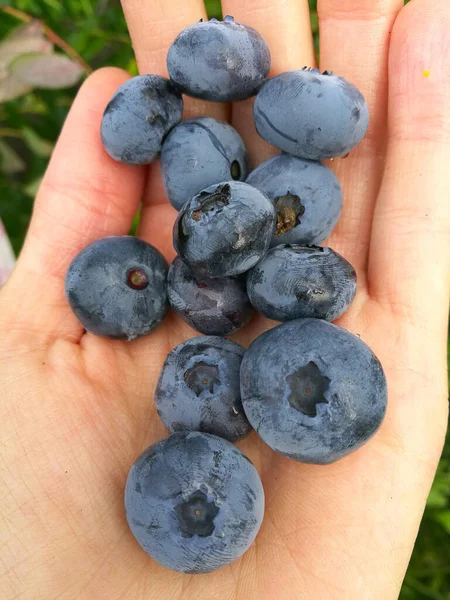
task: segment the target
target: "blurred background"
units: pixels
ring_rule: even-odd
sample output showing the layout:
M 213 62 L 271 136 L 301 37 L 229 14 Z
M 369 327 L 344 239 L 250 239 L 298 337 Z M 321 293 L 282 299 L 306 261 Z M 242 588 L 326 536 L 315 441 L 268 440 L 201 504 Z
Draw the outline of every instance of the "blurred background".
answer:
M 137 75 L 137 70 L 126 25 L 119 0 L 15 0 L 11 3 L 0 0 L 0 218 L 7 232 L 12 248 L 9 260 L 20 251 L 30 218 L 33 200 L 54 145 L 78 87 L 86 71 L 84 61 L 93 69 L 107 65 L 115 65 Z M 450 437 L 447 442 L 427 505 L 417 542 L 401 594 L 401 600 L 450 600 Z M 0 285 L 6 274 L 6 262 L 2 255 L 6 256 L 10 251 L 2 234 L 0 221 Z M 316 48 L 319 52 L 316 0 L 309 0 Z M 220 0 L 205 0 L 209 15 L 221 18 Z

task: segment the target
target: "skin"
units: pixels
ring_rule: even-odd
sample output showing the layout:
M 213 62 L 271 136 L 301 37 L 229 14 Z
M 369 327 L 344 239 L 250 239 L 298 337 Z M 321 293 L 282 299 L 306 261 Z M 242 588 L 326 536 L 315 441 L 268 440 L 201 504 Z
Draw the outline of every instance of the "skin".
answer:
M 255 543 L 238 563 L 212 574 L 187 576 L 171 573 L 150 560 L 135 541 L 124 519 L 123 492 L 128 469 L 139 454 L 166 433 L 156 414 L 149 390 L 153 390 L 166 355 L 174 346 L 195 333 L 174 315 L 149 337 L 127 343 L 100 339 L 83 332 L 64 299 L 64 273 L 75 254 L 97 237 L 127 233 L 140 199 L 144 199 L 139 235 L 173 258 L 171 232 L 176 211 L 165 200 L 157 166 L 148 171 L 115 163 L 103 150 L 98 132 L 104 107 L 127 75 L 115 69 L 101 70 L 84 84 L 70 114 L 37 197 L 30 231 L 17 267 L 0 294 L 0 353 L 2 569 L 0 587 L 6 600 L 18 599 L 175 600 L 190 597 L 208 600 L 218 595 L 225 600 L 299 600 L 356 598 L 394 600 L 398 595 L 442 448 L 447 422 L 446 340 L 449 292 L 450 94 L 448 33 L 450 26 L 450 6 L 447 0 L 414 0 L 404 7 L 401 0 L 320 0 L 321 70 L 330 69 L 355 82 L 368 100 L 371 123 L 365 142 L 348 158 L 333 163 L 345 191 L 343 216 L 328 243 L 358 270 L 358 292 L 354 304 L 338 324 L 359 335 L 376 352 L 386 372 L 389 398 L 386 420 L 368 445 L 331 466 L 303 465 L 274 454 L 253 435 L 238 445 L 254 460 L 267 494 L 265 520 Z M 273 74 L 314 62 L 306 0 L 226 0 L 222 10 L 261 31 L 271 47 Z M 165 73 L 166 50 L 179 31 L 204 15 L 201 1 L 124 0 L 123 4 L 141 71 Z M 251 101 L 231 107 L 187 101 L 186 116 L 207 114 L 231 121 L 243 137 L 256 165 L 274 152 L 260 140 L 251 122 Z M 235 337 L 244 344 L 273 324 L 258 320 Z

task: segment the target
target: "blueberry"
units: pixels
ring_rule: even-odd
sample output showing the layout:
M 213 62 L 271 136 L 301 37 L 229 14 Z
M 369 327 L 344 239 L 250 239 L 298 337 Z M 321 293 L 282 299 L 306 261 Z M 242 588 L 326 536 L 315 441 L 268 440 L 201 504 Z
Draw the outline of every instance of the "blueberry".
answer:
M 142 548 L 156 561 L 168 569 L 188 574 L 205 573 L 222 568 L 237 559 L 250 547 L 258 532 L 263 518 L 264 508 L 264 492 L 258 473 L 249 459 L 231 443 L 216 436 L 194 432 L 183 432 L 174 434 L 152 445 L 139 457 L 131 468 L 126 482 L 125 495 L 126 515 L 131 531 Z
M 174 207 L 179 210 L 187 200 L 208 186 L 228 180 L 237 180 L 244 181 L 248 173 L 247 154 L 243 141 L 235 129 L 228 124 L 209 117 L 202 117 L 184 121 L 172 130 L 163 144 L 161 155 L 161 167 L 164 186 L 169 200 Z
M 101 126 L 101 136 L 105 149 L 111 157 L 118 161 L 133 165 L 147 164 L 153 161 L 160 152 L 164 136 L 181 120 L 183 109 L 183 101 L 181 96 L 170 81 L 157 75 L 142 75 L 131 78 L 118 89 L 105 109 Z
M 240 395 L 239 373 L 244 350 L 241 346 L 225 338 L 212 336 L 203 336 L 190 339 L 179 345 L 168 355 L 161 372 L 155 394 L 155 406 L 163 422 L 170 431 L 198 431 L 214 434 L 232 441 L 236 441 L 245 437 L 250 433 L 251 429 L 243 410 Z
M 271 249 L 259 263 L 247 275 L 247 289 L 250 300 L 259 313 L 268 318 L 280 321 L 311 317 L 331 321 L 336 319 L 347 310 L 354 298 L 356 291 L 356 274 L 352 266 L 341 255 L 326 247 L 308 247 L 281 245 Z
M 169 269 L 167 284 L 167 290 L 169 301 L 173 309 L 193 328 L 206 335 L 229 335 L 242 327 L 252 318 L 254 311 L 247 296 L 245 278 L 215 278 L 195 277 L 194 273 L 177 256 Z
M 238 275 L 248 270 L 256 264 L 268 250 L 275 225 L 275 211 L 273 206 L 263 194 L 248 184 L 234 181 L 211 186 L 195 196 L 182 207 L 174 226 L 174 247 L 180 257 L 199 275 L 211 277 L 224 277 Z
M 345 156 L 361 142 L 368 128 L 369 118 L 367 105 L 364 98 L 355 86 L 344 79 L 327 72 L 321 73 L 316 69 L 306 69 L 282 73 L 265 83 L 258 93 L 254 105 L 254 120 L 257 131 L 265 140 L 282 150 L 296 156 L 315 160 Z
M 328 322 L 316 319 L 299 319 L 282 324 L 264 333 L 253 342 L 244 356 L 241 367 L 241 393 L 244 409 L 251 424 L 264 441 L 274 450 L 288 457 L 305 463 L 330 464 L 360 447 L 377 431 L 385 415 L 387 399 L 386 380 L 380 363 L 368 346 L 356 336 Z
M 261 35 L 251 27 L 235 22 L 233 17 L 228 16 L 221 22 L 215 19 L 205 22 L 201 21 L 184 29 L 176 38 L 169 49 L 167 59 L 167 68 L 172 81 L 186 94 L 211 101 L 226 102 L 243 100 L 255 94 L 268 75 L 271 63 L 269 47 Z
M 86 330 L 101 337 L 131 340 L 148 333 L 161 323 L 168 310 L 166 287 L 167 265 L 165 260 L 155 248 L 142 240 L 128 236 L 113 236 L 94 241 L 77 255 L 72 262 L 66 275 L 65 288 L 67 299 L 76 316 Z
M 338 221 L 342 208 L 342 191 L 338 180 L 333 171 L 319 162 L 298 158 L 285 154 L 279 154 L 267 160 L 250 173 L 247 183 L 263 192 L 273 203 L 277 212 L 277 226 L 271 245 L 288 244 L 316 245 L 323 242 L 329 235 Z

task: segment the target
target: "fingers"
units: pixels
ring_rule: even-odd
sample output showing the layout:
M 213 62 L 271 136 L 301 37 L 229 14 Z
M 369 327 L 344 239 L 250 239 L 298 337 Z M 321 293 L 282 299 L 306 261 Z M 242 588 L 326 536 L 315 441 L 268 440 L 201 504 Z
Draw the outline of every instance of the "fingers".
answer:
M 254 28 L 264 37 L 270 48 L 272 59 L 271 76 L 275 75 L 285 71 L 301 68 L 306 65 L 314 66 L 315 58 L 310 21 L 308 0 L 222 0 L 222 9 L 223 15 L 233 15 L 236 20 Z M 261 139 L 258 135 L 254 126 L 252 117 L 253 99 L 233 104 L 232 120 L 233 124 L 240 132 L 249 150 L 252 163 L 255 166 L 278 151 Z
M 377 301 L 407 318 L 414 315 L 414 325 L 439 332 L 441 340 L 445 340 L 450 280 L 450 170 L 450 83 L 448 75 L 450 67 L 450 47 L 448 43 L 448 32 L 450 28 L 450 6 L 447 0 L 414 0 L 400 15 L 393 30 L 389 66 L 389 141 L 385 174 L 374 217 L 369 267 L 370 294 Z
M 65 302 L 63 281 L 68 264 L 80 250 L 96 238 L 114 234 L 126 234 L 129 230 L 143 190 L 145 173 L 143 169 L 119 164 L 109 157 L 103 147 L 100 137 L 100 126 L 103 112 L 108 101 L 116 90 L 129 76 L 119 69 L 101 69 L 86 80 L 74 102 L 61 134 L 35 202 L 34 212 L 24 248 L 7 289 L 18 299 L 13 305 L 22 320 L 27 319 L 39 329 L 44 321 L 46 334 L 52 335 L 57 331 L 60 335 L 79 336 L 80 328 Z M 24 288 L 28 293 L 23 295 Z
M 347 159 L 334 161 L 333 167 L 342 183 L 344 194 L 344 206 L 341 218 L 329 242 L 331 246 L 343 254 L 358 271 L 359 284 L 364 285 L 364 273 L 366 265 L 373 209 L 379 188 L 384 164 L 387 102 L 387 61 L 390 32 L 397 14 L 403 5 L 403 0 L 318 0 L 321 52 L 321 70 L 330 70 L 354 83 L 363 93 L 368 103 L 370 115 L 370 126 L 365 140 Z

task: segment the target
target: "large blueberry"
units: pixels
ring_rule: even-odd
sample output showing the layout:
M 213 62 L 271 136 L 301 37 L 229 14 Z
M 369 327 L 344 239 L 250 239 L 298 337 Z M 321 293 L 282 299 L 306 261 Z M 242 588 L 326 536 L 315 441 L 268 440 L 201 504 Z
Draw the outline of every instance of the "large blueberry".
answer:
M 180 257 L 198 274 L 213 277 L 221 277 L 234 276 L 245 272 L 257 263 L 268 250 L 275 226 L 276 215 L 273 205 L 261 192 L 246 183 L 230 181 L 209 187 L 195 196 L 182 207 L 174 226 L 173 240 L 175 249 Z
M 164 136 L 182 119 L 183 101 L 181 95 L 169 80 L 157 75 L 140 75 L 130 79 L 120 86 L 105 109 L 101 126 L 101 137 L 105 148 L 109 155 L 116 160 L 125 163 L 135 165 L 146 164 L 152 162 L 160 152 Z
M 340 183 L 333 171 L 318 161 L 311 161 L 284 154 L 279 154 L 267 160 L 250 173 L 246 182 L 264 193 L 273 203 L 277 212 L 277 224 L 271 245 L 288 244 L 316 245 L 323 242 L 330 234 L 337 222 L 341 213 L 343 200 Z
M 155 394 L 155 406 L 163 422 L 170 431 L 199 431 L 214 434 L 232 441 L 236 441 L 248 435 L 251 429 L 243 410 L 240 395 L 239 373 L 244 350 L 241 346 L 225 338 L 212 336 L 202 336 L 187 340 L 173 349 L 166 359 L 160 375 Z
M 252 544 L 261 526 L 264 510 L 264 492 L 258 473 L 249 459 L 230 442 L 212 435 L 194 432 L 176 433 L 149 447 L 136 461 L 131 468 L 126 482 L 125 495 L 126 515 L 131 531 L 142 548 L 156 561 L 168 569 L 189 574 L 212 572 L 229 564 L 241 556 Z
M 187 200 L 210 185 L 229 180 L 237 180 L 244 181 L 248 175 L 247 153 L 243 142 L 236 130 L 227 123 L 208 117 L 201 117 L 184 121 L 170 132 L 163 145 L 161 155 L 161 167 L 164 186 L 169 200 L 178 211 Z
M 113 236 L 100 239 L 90 244 L 75 257 L 66 273 L 65 286 L 66 296 L 73 311 L 85 329 L 101 337 L 130 340 L 147 334 L 161 323 L 168 310 L 166 287 L 167 265 L 165 259 L 154 247 L 142 240 L 129 236 Z
M 241 277 L 237 278 L 218 278 L 196 277 L 189 267 L 177 256 L 168 270 L 167 289 L 169 301 L 172 307 L 191 327 L 206 335 L 227 335 L 236 331 L 242 327 L 252 318 L 254 311 L 247 295 L 245 279 Z
M 241 393 L 244 409 L 251 424 L 264 441 L 274 450 L 288 457 L 304 463 L 330 464 L 363 445 L 378 429 L 385 415 L 387 399 L 386 381 L 380 362 L 366 344 L 356 336 L 328 322 L 316 319 L 299 319 L 282 324 L 264 333 L 253 342 L 244 356 L 241 367 Z
M 267 81 L 258 92 L 254 105 L 254 120 L 257 131 L 265 140 L 282 150 L 293 155 L 314 160 L 344 156 L 360 143 L 368 129 L 369 117 L 367 105 L 364 98 L 357 88 L 346 80 L 331 73 L 321 73 L 316 69 L 306 69 L 286 72 Z
M 251 302 L 258 312 L 268 318 L 280 321 L 311 317 L 333 321 L 343 314 L 348 308 L 353 300 L 356 292 L 356 274 L 352 266 L 341 255 L 326 247 L 304 247 L 293 245 L 281 245 L 271 249 L 259 263 L 247 275 L 247 290 Z
M 235 22 L 232 16 L 228 16 L 221 22 L 215 19 L 205 22 L 201 21 L 184 29 L 176 38 L 169 49 L 167 59 L 167 68 L 172 81 L 186 94 L 211 101 L 226 102 L 242 100 L 255 94 L 268 75 L 271 63 L 269 47 L 261 35 L 251 27 Z

